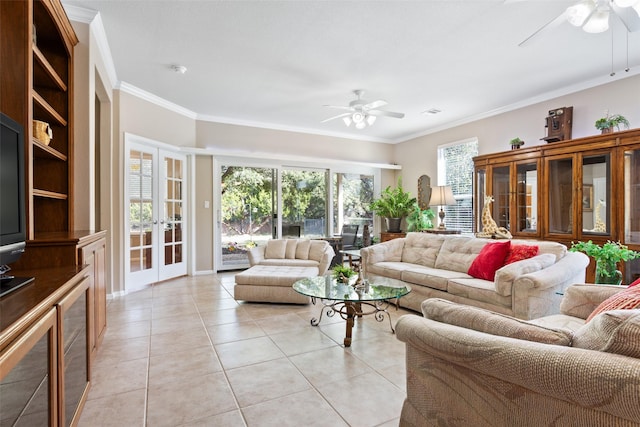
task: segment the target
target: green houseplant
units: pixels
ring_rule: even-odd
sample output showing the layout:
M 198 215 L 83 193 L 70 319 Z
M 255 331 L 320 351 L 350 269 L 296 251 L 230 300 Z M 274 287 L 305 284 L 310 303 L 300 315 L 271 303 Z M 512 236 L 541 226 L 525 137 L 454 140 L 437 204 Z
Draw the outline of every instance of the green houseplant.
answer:
M 377 215 L 386 219 L 387 223 L 387 231 L 392 232 L 400 232 L 400 224 L 402 219 L 411 213 L 417 200 L 408 192 L 404 191 L 401 179 L 399 179 L 397 187 L 393 189 L 389 186 L 382 192 L 380 198 L 374 200 L 370 205 L 370 209 Z
M 512 148 L 512 149 L 516 149 L 525 144 L 525 142 L 518 137 L 511 139 L 509 143 Z
M 435 218 L 435 214 L 431 208 L 423 210 L 416 203 L 413 210 L 407 217 L 407 227 L 408 231 L 419 231 L 434 228 L 433 219 Z
M 617 242 L 608 241 L 602 245 L 595 244 L 590 240 L 586 242 L 572 242 L 571 251 L 577 251 L 582 252 L 596 260 L 596 277 L 595 282 L 601 284 L 613 284 L 620 285 L 622 281 L 622 273 L 617 268 L 618 262 L 628 261 L 640 257 L 640 252 L 630 250 L 627 246 Z
M 332 268 L 333 276 L 336 281 L 341 282 L 347 284 L 349 283 L 349 278 L 355 275 L 356 271 L 349 267 L 339 264 Z
M 620 130 L 620 125 L 623 125 L 625 129 L 628 129 L 630 125 L 628 120 L 623 116 L 619 114 L 609 115 L 607 111 L 606 116 L 595 121 L 595 127 L 600 130 L 603 134 L 612 132 L 614 127 L 618 130 Z

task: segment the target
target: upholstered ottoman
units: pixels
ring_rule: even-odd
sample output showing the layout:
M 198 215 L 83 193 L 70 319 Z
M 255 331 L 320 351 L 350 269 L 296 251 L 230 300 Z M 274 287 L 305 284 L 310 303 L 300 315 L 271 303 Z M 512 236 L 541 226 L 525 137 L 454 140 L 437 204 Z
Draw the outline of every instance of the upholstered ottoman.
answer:
M 310 298 L 302 295 L 293 290 L 292 286 L 295 281 L 309 277 L 318 276 L 318 267 L 312 267 L 280 266 L 262 265 L 256 265 L 234 276 L 235 278 L 234 299 L 239 300 L 259 302 L 309 304 Z

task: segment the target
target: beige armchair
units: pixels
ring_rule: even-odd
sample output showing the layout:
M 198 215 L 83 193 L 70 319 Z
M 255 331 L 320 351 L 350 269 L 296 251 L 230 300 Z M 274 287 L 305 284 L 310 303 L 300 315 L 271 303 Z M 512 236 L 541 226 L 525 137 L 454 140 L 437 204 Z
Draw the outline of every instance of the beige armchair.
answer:
M 407 395 L 401 414 L 400 426 L 615 426 L 640 426 L 640 310 L 618 310 L 601 314 L 585 325 L 585 320 L 600 302 L 624 288 L 598 285 L 574 285 L 568 288 L 561 305 L 562 313 L 537 320 L 525 321 L 477 308 L 432 298 L 422 303 L 423 316 L 407 315 L 400 318 L 396 326 L 397 337 L 406 344 Z M 604 338 L 606 348 L 598 350 L 575 347 L 577 341 L 583 344 L 608 317 L 623 317 L 626 323 L 614 328 L 603 328 L 604 334 L 596 334 L 597 338 Z M 619 351 L 616 340 L 622 341 L 625 350 Z

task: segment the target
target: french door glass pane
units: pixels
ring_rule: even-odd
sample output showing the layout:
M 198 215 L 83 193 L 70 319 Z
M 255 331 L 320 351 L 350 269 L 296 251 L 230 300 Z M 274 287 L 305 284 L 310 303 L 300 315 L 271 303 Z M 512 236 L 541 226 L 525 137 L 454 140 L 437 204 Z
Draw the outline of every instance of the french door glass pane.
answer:
M 164 159 L 165 176 L 164 213 L 163 225 L 164 233 L 164 265 L 170 265 L 182 262 L 182 226 L 183 222 L 182 207 L 182 190 L 183 182 L 182 178 L 183 160 L 166 157 Z
M 129 171 L 129 202 L 130 242 L 130 271 L 134 272 L 152 268 L 153 264 L 151 247 L 153 242 L 153 226 L 152 222 L 153 208 L 152 196 L 153 192 L 153 161 L 152 154 L 132 150 L 130 154 Z
M 288 169 L 282 172 L 282 219 L 283 233 L 288 226 L 300 231 L 300 237 L 312 238 L 325 236 L 327 232 L 326 216 L 327 212 L 327 171 L 301 170 Z
M 495 167 L 493 170 L 493 180 L 492 184 L 494 201 L 492 206 L 493 218 L 498 227 L 503 227 L 509 230 L 510 228 L 510 193 L 509 189 L 510 183 L 510 166 L 504 166 L 502 167 Z
M 364 225 L 368 225 L 371 233 L 373 233 L 373 214 L 368 208 L 373 199 L 373 193 L 374 177 L 371 175 L 337 173 L 333 175 L 333 192 L 334 196 L 333 205 L 333 213 L 334 217 L 333 226 L 333 234 L 341 234 L 343 225 L 359 225 L 358 234 L 362 235 Z
M 516 213 L 517 217 L 517 231 L 532 232 L 537 231 L 537 221 L 538 205 L 537 196 L 538 192 L 537 185 L 537 168 L 535 163 L 529 164 L 518 164 L 516 169 L 517 177 L 516 199 L 517 207 Z

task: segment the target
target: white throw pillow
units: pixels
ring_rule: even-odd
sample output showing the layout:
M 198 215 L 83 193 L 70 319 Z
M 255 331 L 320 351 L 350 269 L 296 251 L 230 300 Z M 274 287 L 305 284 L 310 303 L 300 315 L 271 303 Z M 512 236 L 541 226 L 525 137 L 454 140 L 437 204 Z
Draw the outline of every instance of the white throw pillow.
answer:
M 286 246 L 287 244 L 285 240 L 269 240 L 266 245 L 265 256 L 266 259 L 284 259 L 286 252 Z

